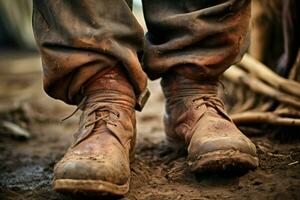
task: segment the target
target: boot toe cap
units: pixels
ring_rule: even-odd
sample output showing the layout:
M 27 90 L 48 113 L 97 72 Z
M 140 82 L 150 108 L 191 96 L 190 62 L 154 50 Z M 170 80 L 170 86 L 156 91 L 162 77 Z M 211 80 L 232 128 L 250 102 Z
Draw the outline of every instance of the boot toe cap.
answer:
M 207 172 L 221 172 L 229 170 L 232 170 L 237 172 L 251 169 L 255 169 L 259 164 L 257 156 L 256 151 L 255 145 L 248 139 L 243 137 L 233 137 L 235 138 L 227 137 L 216 137 L 216 138 L 205 140 L 207 141 L 195 141 L 190 144 L 188 151 L 189 164 L 193 172 L 200 172 L 198 173 Z
M 252 154 L 250 155 L 256 156 L 256 149 L 253 143 L 249 141 L 242 138 L 232 139 L 234 138 L 216 138 L 214 139 L 208 140 L 204 142 L 200 142 L 197 144 L 192 145 L 189 149 L 191 151 L 197 152 L 199 155 L 204 154 L 215 151 L 224 150 L 234 150 L 239 151 L 243 153 Z
M 86 180 L 97 180 L 106 181 L 114 184 L 121 185 L 125 183 L 129 180 L 130 172 L 129 166 L 124 162 L 120 161 L 116 163 L 109 162 L 102 158 L 92 157 L 81 157 L 77 156 L 77 157 L 65 160 L 61 160 L 54 168 L 54 176 L 55 180 L 62 179 Z

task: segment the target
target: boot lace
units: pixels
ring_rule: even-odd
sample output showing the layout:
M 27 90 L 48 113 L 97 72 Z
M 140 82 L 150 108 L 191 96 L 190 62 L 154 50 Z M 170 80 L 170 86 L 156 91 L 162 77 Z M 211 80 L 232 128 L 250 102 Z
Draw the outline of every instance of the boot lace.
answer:
M 192 102 L 197 105 L 196 106 L 195 109 L 198 110 L 201 106 L 206 105 L 207 107 L 211 107 L 215 109 L 216 111 L 227 119 L 231 121 L 231 119 L 227 114 L 224 109 L 224 103 L 216 96 L 218 95 L 212 94 L 202 94 L 204 95 L 200 95 L 194 98 L 193 98 Z
M 73 148 L 75 146 L 86 138 L 93 132 L 97 131 L 102 126 L 98 122 L 102 121 L 106 123 L 103 124 L 110 124 L 116 127 L 118 126 L 117 124 L 113 123 L 111 119 L 110 118 L 110 114 L 111 114 L 115 115 L 119 120 L 120 116 L 120 113 L 111 106 L 107 105 L 103 105 L 103 101 L 101 101 L 94 99 L 90 100 L 92 99 L 87 100 L 87 97 L 84 97 L 75 110 L 68 116 L 61 121 L 64 121 L 68 119 L 74 115 L 78 110 L 84 110 L 87 117 L 83 120 L 85 120 L 82 125 L 82 128 L 86 128 L 90 126 L 95 125 L 92 130 L 88 134 L 84 135 L 83 136 L 81 131 L 77 131 L 74 135 L 75 141 L 72 145 Z M 122 142 L 120 137 L 113 131 L 110 131 L 110 135 L 111 134 L 118 140 L 120 144 L 124 146 Z M 94 112 L 95 114 L 95 119 L 91 120 L 90 121 L 88 116 L 89 116 L 93 114 Z M 84 109 L 86 108 L 89 108 L 85 110 Z
M 87 97 L 84 97 L 78 105 L 76 109 L 68 116 L 61 120 L 62 121 L 64 121 L 70 118 L 78 112 L 78 110 L 82 110 L 87 107 L 89 106 L 89 109 L 85 112 L 87 112 L 87 116 L 89 116 L 94 113 L 96 114 L 96 118 L 94 120 L 90 121 L 85 121 L 83 126 L 86 128 L 102 120 L 103 121 L 116 127 L 118 125 L 114 123 L 112 123 L 109 119 L 110 113 L 114 114 L 117 118 L 120 118 L 120 113 L 117 111 L 107 106 L 105 106 L 97 104 L 99 102 L 94 100 L 87 102 Z
M 114 114 L 117 118 L 120 118 L 120 113 L 117 111 L 110 108 L 106 106 L 100 106 L 96 104 L 94 104 L 88 109 L 87 114 L 88 116 L 94 113 L 96 114 L 96 118 L 94 120 L 90 121 L 85 121 L 84 124 L 84 128 L 86 128 L 94 124 L 96 125 L 97 122 L 102 121 L 107 122 L 105 123 L 110 124 L 116 127 L 117 127 L 117 124 L 113 123 L 110 119 L 109 121 L 110 113 Z

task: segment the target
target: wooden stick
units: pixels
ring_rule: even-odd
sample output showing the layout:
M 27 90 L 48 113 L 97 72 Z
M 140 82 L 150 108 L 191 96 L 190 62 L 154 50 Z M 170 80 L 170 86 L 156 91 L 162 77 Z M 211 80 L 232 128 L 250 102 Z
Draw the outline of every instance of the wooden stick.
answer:
M 299 48 L 297 55 L 296 61 L 295 61 L 294 65 L 293 65 L 288 78 L 296 81 L 300 81 L 300 50 Z
M 247 98 L 247 99 L 240 107 L 235 109 L 234 111 L 233 109 L 233 113 L 237 113 L 242 112 L 249 110 L 253 108 L 255 104 L 255 96 L 257 96 L 253 94 L 253 96 Z
M 293 118 L 289 118 L 281 117 L 277 115 L 272 112 L 245 112 L 243 113 L 239 113 L 231 115 L 232 120 L 238 125 L 244 124 L 263 123 L 267 123 L 275 125 L 292 126 L 300 126 L 300 119 Z
M 275 99 L 276 100 L 280 101 L 282 103 L 298 108 L 300 108 L 300 99 L 296 97 L 281 92 L 271 87 L 258 79 L 254 78 L 256 77 L 251 76 L 236 66 L 233 66 L 227 70 L 224 74 L 224 77 L 238 84 L 244 83 L 246 85 L 253 91 L 262 94 L 266 95 Z
M 257 60 L 253 58 L 250 55 L 246 54 L 245 55 L 241 61 L 238 65 L 250 72 L 249 73 L 254 75 L 258 77 L 262 80 L 266 82 L 277 89 L 295 96 L 300 97 L 300 85 L 297 81 L 290 80 L 283 78 L 275 73 L 266 66 Z
M 279 107 L 278 109 L 277 107 L 275 111 L 272 111 L 277 115 L 283 117 L 289 117 L 296 118 L 300 118 L 300 110 L 297 110 L 291 107 Z

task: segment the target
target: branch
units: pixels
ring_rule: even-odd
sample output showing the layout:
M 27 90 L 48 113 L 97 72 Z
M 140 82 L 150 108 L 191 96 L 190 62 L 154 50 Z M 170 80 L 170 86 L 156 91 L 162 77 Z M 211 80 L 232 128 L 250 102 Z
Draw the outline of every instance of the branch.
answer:
M 300 97 L 300 84 L 295 81 L 283 78 L 275 73 L 266 66 L 257 60 L 253 58 L 250 55 L 246 54 L 245 55 L 241 61 L 238 65 L 245 69 L 262 80 L 266 82 L 277 89 L 281 90 L 282 92 L 286 92 L 290 94 L 295 96 Z
M 281 117 L 271 112 L 245 112 L 243 113 L 239 113 L 231 115 L 232 120 L 238 125 L 244 124 L 263 123 L 267 123 L 275 125 L 292 126 L 300 126 L 300 119 L 290 118 Z
M 296 97 L 281 92 L 271 87 L 258 79 L 254 78 L 256 77 L 250 76 L 244 71 L 240 69 L 236 66 L 231 66 L 224 74 L 225 78 L 229 79 L 229 80 L 238 84 L 244 83 L 246 85 L 253 91 L 257 93 L 263 94 L 267 96 L 271 97 L 285 104 L 290 105 L 297 108 L 300 108 L 300 99 Z

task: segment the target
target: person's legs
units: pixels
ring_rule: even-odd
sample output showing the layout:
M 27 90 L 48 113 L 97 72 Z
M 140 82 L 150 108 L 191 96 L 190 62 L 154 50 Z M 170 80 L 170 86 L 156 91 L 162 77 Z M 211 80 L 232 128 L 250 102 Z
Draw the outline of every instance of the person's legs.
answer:
M 44 74 L 44 86 L 45 90 L 51 97 L 62 100 L 67 103 L 72 104 L 77 104 L 83 96 L 82 91 L 86 83 L 94 76 L 105 73 L 108 69 L 118 65 L 124 67 L 126 73 L 134 87 L 137 97 L 146 90 L 147 78 L 141 67 L 138 56 L 143 50 L 143 31 L 131 12 L 132 0 L 112 0 L 108 1 L 86 0 L 44 1 L 34 0 L 33 11 L 33 27 L 35 36 L 39 50 L 42 56 Z
M 75 141 L 63 158 L 55 167 L 53 185 L 55 190 L 59 191 L 92 193 L 122 195 L 128 191 L 130 175 L 129 158 L 133 151 L 135 140 L 135 106 L 140 109 L 144 103 L 146 95 L 146 86 L 147 78 L 139 63 L 138 54 L 143 48 L 143 31 L 132 14 L 130 9 L 131 1 L 117 0 L 102 1 L 94 0 L 55 0 L 47 1 L 35 0 L 33 12 L 33 26 L 36 39 L 42 58 L 44 74 L 44 88 L 49 95 L 70 104 L 76 104 L 83 110 L 78 131 L 75 135 Z
M 232 167 L 255 168 L 258 164 L 255 145 L 237 129 L 230 118 L 226 113 L 222 102 L 217 96 L 217 87 L 220 75 L 232 64 L 240 60 L 248 45 L 250 10 L 250 0 L 180 0 L 175 2 L 171 0 L 160 1 L 156 0 L 143 0 L 143 5 L 147 29 L 144 60 L 144 68 L 148 75 L 152 79 L 163 77 L 161 82 L 166 99 L 165 127 L 168 140 L 178 146 L 186 146 L 192 170 L 197 172 L 221 170 Z

